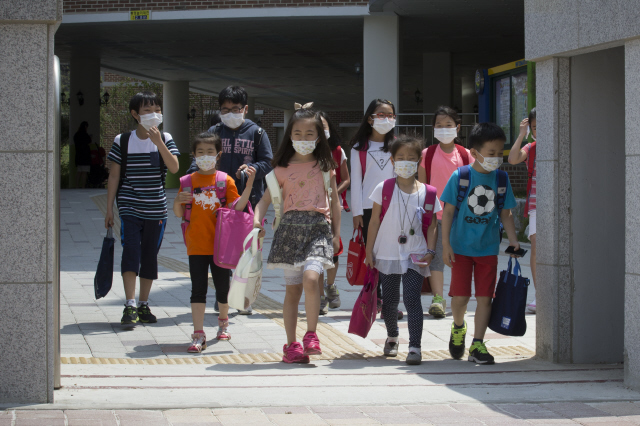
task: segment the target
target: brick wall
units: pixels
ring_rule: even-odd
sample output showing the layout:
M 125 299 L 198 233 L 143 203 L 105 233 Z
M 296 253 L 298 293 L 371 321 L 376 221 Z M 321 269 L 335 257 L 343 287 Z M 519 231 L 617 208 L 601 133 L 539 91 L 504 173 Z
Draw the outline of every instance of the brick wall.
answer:
M 63 13 L 113 12 L 127 12 L 131 10 L 152 10 L 161 11 L 184 10 L 224 9 L 278 7 L 343 6 L 368 6 L 368 0 L 337 1 L 333 0 L 205 0 L 183 1 L 166 1 L 158 0 L 154 1 L 134 0 L 63 0 Z
M 521 163 L 516 165 L 512 165 L 505 162 L 500 168 L 508 173 L 510 182 L 513 190 L 516 191 L 526 191 L 527 187 L 528 176 L 526 163 Z

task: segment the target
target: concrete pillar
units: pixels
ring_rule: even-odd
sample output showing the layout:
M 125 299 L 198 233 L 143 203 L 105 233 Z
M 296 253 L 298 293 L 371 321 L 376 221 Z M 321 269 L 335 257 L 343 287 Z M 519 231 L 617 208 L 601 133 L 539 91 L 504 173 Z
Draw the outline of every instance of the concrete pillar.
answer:
M 400 112 L 399 99 L 399 36 L 398 15 L 373 15 L 364 17 L 363 46 L 364 102 L 365 110 L 373 99 L 378 98 L 387 99 L 395 105 L 396 112 Z
M 562 363 L 617 363 L 623 361 L 624 319 L 624 263 L 623 248 L 625 244 L 625 175 L 620 163 L 624 148 L 624 52 L 620 47 L 567 58 L 554 58 L 537 63 L 537 120 L 539 144 L 537 148 L 537 266 L 537 353 L 541 358 Z M 593 209 L 594 199 L 605 209 Z M 606 312 L 606 320 L 598 316 L 593 312 Z M 596 262 L 591 249 L 597 250 Z M 608 123 L 596 127 L 592 123 Z
M 100 88 L 100 57 L 92 56 L 83 49 L 72 53 L 70 61 L 70 91 L 69 95 L 70 105 L 70 115 L 69 136 L 70 140 L 69 161 L 69 188 L 76 188 L 75 146 L 73 144 L 73 137 L 82 122 L 86 120 L 89 124 L 88 134 L 92 135 L 92 141 L 99 141 L 100 135 L 100 103 L 101 97 Z M 78 92 L 82 93 L 84 102 L 80 105 L 78 97 Z
M 191 162 L 190 152 L 189 125 L 188 115 L 190 110 L 189 103 L 189 81 L 170 81 L 163 84 L 163 131 L 170 133 L 173 138 L 175 143 L 181 154 L 179 158 L 180 166 L 179 172 L 175 175 L 169 172 L 167 176 L 166 183 L 166 188 L 175 188 L 179 187 L 179 177 L 185 174 Z
M 619 47 L 571 57 L 571 207 L 569 211 L 571 216 L 571 314 L 573 318 L 571 363 L 618 363 L 623 361 L 624 341 L 624 325 L 625 237 L 625 172 L 622 162 L 625 151 L 625 116 L 624 47 Z M 592 208 L 594 197 L 606 208 L 599 210 Z M 599 254 L 596 263 L 590 249 L 596 247 Z M 592 313 L 606 311 L 606 320 Z
M 248 111 L 246 117 L 252 121 L 256 122 L 255 115 L 255 98 L 253 97 L 249 97 L 248 100 Z
M 423 112 L 429 113 L 433 113 L 438 106 L 445 105 L 452 107 L 453 85 L 453 81 L 452 60 L 450 52 L 429 52 L 423 54 Z
M 637 326 L 640 315 L 640 304 L 637 303 L 640 298 L 640 253 L 637 245 L 640 240 L 640 175 L 638 171 L 640 167 L 640 107 L 637 102 L 640 97 L 640 39 L 625 42 L 625 142 L 626 186 L 625 233 L 626 237 L 625 250 L 625 304 L 624 311 L 625 315 L 624 328 L 625 335 L 624 348 L 625 385 L 640 389 L 640 330 Z
M 474 74 L 469 74 L 471 75 L 466 75 L 461 78 L 462 96 L 461 108 L 463 113 L 474 113 L 474 105 L 477 105 L 478 101 L 477 95 L 475 91 L 475 85 Z M 462 119 L 463 124 L 468 125 L 473 124 L 474 120 L 472 116 L 463 116 Z
M 571 171 L 570 58 L 553 58 L 543 61 L 537 62 L 537 135 L 540 142 L 537 146 L 537 277 L 536 354 L 544 360 L 560 363 L 571 363 L 571 338 L 574 319 L 571 314 L 572 293 L 571 288 L 570 249 L 571 232 L 569 210 L 571 206 Z
M 0 104 L 0 163 L 3 175 L 0 185 L 0 192 L 5 195 L 0 198 L 0 235 L 6 236 L 0 240 L 0 310 L 2 317 L 0 334 L 0 403 L 52 403 L 54 386 L 54 336 L 60 329 L 54 322 L 54 305 L 57 298 L 54 285 L 59 276 L 59 267 L 57 263 L 59 223 L 56 219 L 59 205 L 55 189 L 59 182 L 56 173 L 58 163 L 55 134 L 57 130 L 55 109 L 56 93 L 54 82 L 54 34 L 62 18 L 62 0 L 4 0 L 0 14 Z M 38 190 L 25 192 L 29 182 L 37 182 Z M 28 345 L 24 339 L 24 330 L 29 330 Z

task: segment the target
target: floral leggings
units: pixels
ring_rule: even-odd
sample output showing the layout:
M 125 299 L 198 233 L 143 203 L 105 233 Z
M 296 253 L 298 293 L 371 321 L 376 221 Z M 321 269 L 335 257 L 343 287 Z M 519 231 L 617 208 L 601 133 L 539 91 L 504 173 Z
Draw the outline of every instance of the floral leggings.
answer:
M 405 274 L 392 274 L 386 275 L 379 272 L 379 278 L 384 296 L 384 300 L 382 308 L 388 337 L 398 337 L 399 334 L 397 325 L 398 321 L 397 310 L 400 297 L 400 282 L 402 279 L 403 287 L 403 299 L 408 315 L 408 325 L 410 338 L 409 345 L 411 347 L 420 348 L 423 328 L 423 309 L 421 301 L 421 290 L 424 277 L 416 271 L 409 268 Z

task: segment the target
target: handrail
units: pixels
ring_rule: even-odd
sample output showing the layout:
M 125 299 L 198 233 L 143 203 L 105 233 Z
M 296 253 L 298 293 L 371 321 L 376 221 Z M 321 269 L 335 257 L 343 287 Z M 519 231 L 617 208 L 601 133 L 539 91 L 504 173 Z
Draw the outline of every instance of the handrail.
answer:
M 421 131 L 419 135 L 425 140 L 426 147 L 427 146 L 434 144 L 433 131 L 431 130 L 434 125 L 431 124 L 434 113 L 396 113 L 396 125 L 394 130 L 396 135 L 403 133 L 400 129 L 407 128 L 420 128 Z M 478 121 L 479 113 L 459 113 L 458 115 L 464 120 L 465 117 L 473 117 L 473 124 L 461 124 L 461 129 L 459 135 L 460 139 L 463 141 L 463 145 L 466 145 L 466 140 L 470 130 Z M 422 117 L 422 124 L 405 124 L 401 122 L 401 117 Z

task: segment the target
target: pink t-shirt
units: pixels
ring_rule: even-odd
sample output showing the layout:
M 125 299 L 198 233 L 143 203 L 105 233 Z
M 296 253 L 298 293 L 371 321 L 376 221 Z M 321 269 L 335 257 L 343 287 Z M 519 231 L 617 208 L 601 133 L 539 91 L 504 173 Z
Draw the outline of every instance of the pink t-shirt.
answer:
M 437 190 L 438 199 L 440 199 L 444 189 L 451 176 L 456 169 L 464 165 L 463 161 L 456 147 L 451 153 L 445 153 L 439 144 L 434 154 L 431 166 L 431 170 L 430 185 L 434 186 Z M 442 219 L 443 210 L 439 210 L 436 214 L 438 220 Z M 473 164 L 474 160 L 468 149 L 469 164 Z M 427 149 L 425 149 L 422 154 L 422 158 L 425 159 Z M 442 209 L 444 209 L 444 203 L 440 201 Z
M 331 219 L 327 193 L 325 189 L 322 172 L 317 162 L 313 161 L 307 163 L 291 164 L 287 167 L 275 167 L 275 175 L 282 189 L 283 195 L 283 213 L 293 210 L 302 211 L 317 211 L 325 215 L 329 223 Z M 335 170 L 331 170 L 331 176 L 335 176 Z
M 529 199 L 528 204 L 528 213 L 536 209 L 536 179 L 537 159 L 538 158 L 534 159 L 534 164 L 532 176 L 532 180 L 530 194 L 528 194 Z M 524 163 L 528 165 L 528 158 L 532 144 L 528 142 L 522 149 L 527 155 L 527 159 Z

